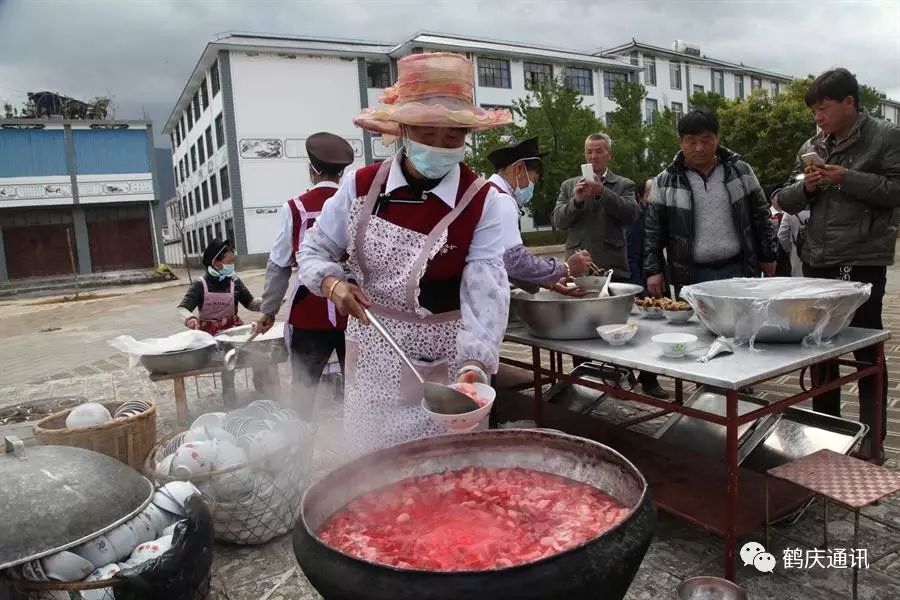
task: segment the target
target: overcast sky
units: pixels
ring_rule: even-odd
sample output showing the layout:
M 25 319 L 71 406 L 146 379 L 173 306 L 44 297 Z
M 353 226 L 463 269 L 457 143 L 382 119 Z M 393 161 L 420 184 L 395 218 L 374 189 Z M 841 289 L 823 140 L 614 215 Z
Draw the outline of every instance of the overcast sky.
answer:
M 841 2 L 822 0 L 784 1 L 668 0 L 607 2 L 599 0 L 565 1 L 439 1 L 341 0 L 321 1 L 65 0 L 0 0 L 0 99 L 20 105 L 28 91 L 48 90 L 83 99 L 104 94 L 113 97 L 117 118 L 140 118 L 147 113 L 158 135 L 206 43 L 219 33 L 233 30 L 399 42 L 420 29 L 585 51 L 618 45 L 632 38 L 668 48 L 678 38 L 701 46 L 702 54 L 791 75 L 815 74 L 835 65 L 847 66 L 866 82 L 900 101 L 900 0 Z M 159 134 L 156 145 L 168 145 Z

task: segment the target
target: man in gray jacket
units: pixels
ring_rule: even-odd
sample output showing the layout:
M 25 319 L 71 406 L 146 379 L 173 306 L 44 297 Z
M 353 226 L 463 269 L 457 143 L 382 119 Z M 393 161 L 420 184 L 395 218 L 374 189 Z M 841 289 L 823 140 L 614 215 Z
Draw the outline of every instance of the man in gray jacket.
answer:
M 608 135 L 601 133 L 589 135 L 585 142 L 585 161 L 593 166 L 595 177 L 593 182 L 580 177 L 574 177 L 563 181 L 551 221 L 556 229 L 568 232 L 566 247 L 566 258 L 583 248 L 589 252 L 595 264 L 606 269 L 614 268 L 614 280 L 629 282 L 630 276 L 625 245 L 624 229 L 637 221 L 640 215 L 640 207 L 635 199 L 635 182 L 610 172 L 607 166 L 612 156 L 612 142 Z
M 871 297 L 857 310 L 851 325 L 882 330 L 882 305 L 886 282 L 886 268 L 893 263 L 897 233 L 897 209 L 900 205 L 900 128 L 885 121 L 871 117 L 859 107 L 859 87 L 855 76 L 842 67 L 824 73 L 812 82 L 805 98 L 820 132 L 803 145 L 798 156 L 815 152 L 821 160 L 799 159 L 793 183 L 780 190 L 778 200 L 781 208 L 790 215 L 809 209 L 801 255 L 804 276 L 872 283 Z M 877 393 L 878 379 L 871 377 L 859 381 L 860 420 L 872 427 L 875 414 L 873 403 Z M 814 410 L 840 416 L 840 389 L 814 399 Z M 838 365 L 833 363 L 813 371 L 814 382 L 820 385 L 839 376 Z M 882 402 L 882 440 L 886 430 L 886 397 L 887 377 L 886 373 L 880 391 Z M 855 353 L 858 360 L 870 362 L 875 360 L 874 349 L 867 348 Z
M 636 222 L 642 213 L 635 195 L 635 182 L 612 173 L 607 166 L 612 157 L 612 140 L 607 134 L 597 133 L 589 136 L 585 142 L 585 161 L 593 166 L 594 178 L 593 182 L 580 176 L 565 180 L 561 185 L 559 196 L 552 215 L 552 223 L 558 230 L 567 231 L 566 255 L 567 259 L 580 250 L 587 250 L 595 264 L 604 269 L 613 269 L 613 280 L 619 282 L 630 282 L 631 275 L 626 250 L 625 229 Z M 655 374 L 642 372 L 638 378 L 646 394 L 663 399 L 669 396 L 660 386 Z

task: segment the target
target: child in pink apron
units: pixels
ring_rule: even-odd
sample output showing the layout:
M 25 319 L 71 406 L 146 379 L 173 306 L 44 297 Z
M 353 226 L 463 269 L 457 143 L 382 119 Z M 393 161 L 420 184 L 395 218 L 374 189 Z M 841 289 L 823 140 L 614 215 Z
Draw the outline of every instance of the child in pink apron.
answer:
M 201 330 L 214 335 L 224 330 L 244 324 L 237 312 L 238 302 L 248 310 L 258 312 L 262 299 L 256 298 L 234 273 L 235 254 L 228 240 L 213 239 L 205 249 L 202 258 L 206 273 L 198 280 L 193 282 L 178 307 L 185 326 L 191 329 Z M 235 403 L 234 372 L 222 371 L 223 393 L 226 406 L 232 407 Z M 261 370 L 254 369 L 254 385 L 259 392 L 267 385 L 265 373 Z

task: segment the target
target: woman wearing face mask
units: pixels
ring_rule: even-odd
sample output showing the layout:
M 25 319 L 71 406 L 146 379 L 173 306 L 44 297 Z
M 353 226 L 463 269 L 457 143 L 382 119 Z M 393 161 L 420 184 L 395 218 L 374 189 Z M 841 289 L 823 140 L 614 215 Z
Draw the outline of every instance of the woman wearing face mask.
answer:
M 576 252 L 565 263 L 552 258 L 544 258 L 533 255 L 524 245 L 519 230 L 519 213 L 532 199 L 535 185 L 539 182 L 542 172 L 542 155 L 539 150 L 537 137 L 533 137 L 516 144 L 499 148 L 489 154 L 488 159 L 497 171 L 487 180 L 500 191 L 514 198 L 515 204 L 507 202 L 503 207 L 505 228 L 502 240 L 504 248 L 504 262 L 510 282 L 519 287 L 533 293 L 544 287 L 569 295 L 580 295 L 580 290 L 565 287 L 565 279 L 582 275 L 587 271 L 591 263 L 591 257 L 587 251 Z
M 464 163 L 466 134 L 511 123 L 509 111 L 484 110 L 473 105 L 473 64 L 460 54 L 428 53 L 411 55 L 398 61 L 398 82 L 381 97 L 382 107 L 364 110 L 353 123 L 391 139 L 403 137 L 403 149 L 393 158 L 347 175 L 338 192 L 326 202 L 314 228 L 309 231 L 300 252 L 299 275 L 314 292 L 332 300 L 342 313 L 351 315 L 346 332 L 344 427 L 351 454 L 358 455 L 408 440 L 447 432 L 431 422 L 421 407 L 422 386 L 368 322 L 365 307 L 377 314 L 426 379 L 437 382 L 487 382 L 499 364 L 499 349 L 508 319 L 509 293 L 500 240 L 505 227 L 499 205 L 515 202 L 472 172 Z M 349 275 L 338 264 L 346 253 Z
M 213 239 L 205 249 L 202 258 L 206 272 L 202 277 L 191 284 L 178 307 L 178 311 L 185 326 L 191 329 L 204 331 L 213 335 L 230 328 L 244 325 L 237 312 L 238 302 L 249 310 L 259 312 L 262 299 L 255 297 L 235 274 L 235 254 L 228 240 Z M 235 399 L 233 377 L 233 372 L 224 371 L 222 375 L 223 379 L 223 390 L 226 406 L 233 406 Z M 255 388 L 261 392 L 268 382 L 267 374 L 262 370 L 254 370 L 254 379 Z M 194 314 L 196 308 L 199 314 Z

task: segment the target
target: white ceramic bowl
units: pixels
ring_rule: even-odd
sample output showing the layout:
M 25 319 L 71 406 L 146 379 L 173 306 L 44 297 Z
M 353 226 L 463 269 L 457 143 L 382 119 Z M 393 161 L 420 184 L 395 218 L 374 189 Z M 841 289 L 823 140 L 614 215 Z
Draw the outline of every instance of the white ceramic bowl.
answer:
M 489 414 L 496 397 L 496 390 L 488 385 L 479 383 L 474 384 L 481 399 L 486 404 L 475 410 L 461 414 L 448 414 L 436 413 L 429 410 L 424 399 L 422 401 L 422 407 L 425 412 L 434 423 L 453 432 L 464 432 L 474 430 Z M 459 384 L 454 384 L 449 387 L 457 388 Z
M 642 313 L 645 318 L 655 319 L 659 319 L 664 318 L 664 312 L 662 308 L 653 306 L 651 307 L 642 307 Z
M 122 569 L 118 564 L 112 563 L 96 569 L 84 580 L 89 582 L 109 579 Z
M 624 345 L 634 337 L 639 327 L 633 324 L 614 324 L 597 327 L 597 331 L 602 339 L 612 345 Z
M 213 463 L 213 471 L 219 471 L 239 466 L 247 463 L 248 459 L 246 451 L 235 444 L 225 442 L 221 442 L 218 446 L 217 456 Z
M 66 427 L 71 429 L 84 428 L 104 423 L 111 420 L 112 417 L 107 408 L 98 403 L 86 403 L 76 407 L 71 410 L 66 419 Z
M 224 412 L 213 412 L 209 413 L 206 413 L 197 418 L 191 425 L 191 429 L 203 427 L 213 427 L 218 428 L 222 427 L 222 422 L 226 415 Z
M 172 481 L 159 489 L 163 494 L 177 503 L 181 512 L 169 511 L 177 514 L 183 514 L 183 506 L 188 497 L 195 494 L 200 493 L 196 486 L 190 482 L 180 481 Z M 160 507 L 166 509 L 165 507 Z
M 137 533 L 129 521 L 106 533 L 105 535 L 114 548 L 116 556 L 115 560 L 119 560 L 128 557 L 139 542 Z
M 167 535 L 152 541 L 144 543 L 136 547 L 126 563 L 131 567 L 149 560 L 156 558 L 166 552 L 172 545 L 172 535 Z
M 651 339 L 655 345 L 657 345 L 665 356 L 670 357 L 683 357 L 695 347 L 698 339 L 695 335 L 683 333 L 664 333 L 655 335 Z
M 89 560 L 73 552 L 67 551 L 63 551 L 41 559 L 42 568 L 47 577 L 54 580 L 68 582 L 79 581 L 90 575 L 94 571 L 95 567 Z
M 105 565 L 117 561 L 116 549 L 106 535 L 99 535 L 72 549 L 75 554 L 91 562 L 95 567 Z
M 214 441 L 196 441 L 186 443 L 179 447 L 173 455 L 170 471 L 175 476 L 188 478 L 209 473 L 213 470 L 213 464 L 216 458 L 218 444 Z
M 692 317 L 694 313 L 692 309 L 691 310 L 677 311 L 664 311 L 664 315 L 667 320 L 672 323 L 683 323 L 687 321 Z

